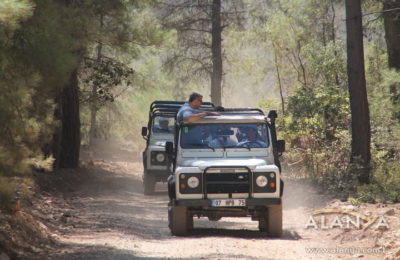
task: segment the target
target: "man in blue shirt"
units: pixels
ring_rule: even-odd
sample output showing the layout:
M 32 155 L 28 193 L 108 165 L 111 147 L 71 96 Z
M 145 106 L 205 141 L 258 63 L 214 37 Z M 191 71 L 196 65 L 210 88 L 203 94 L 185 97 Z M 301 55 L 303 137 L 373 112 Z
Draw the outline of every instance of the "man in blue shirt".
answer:
M 211 116 L 220 115 L 217 113 L 213 112 L 209 112 L 203 111 L 199 109 L 202 103 L 202 100 L 203 96 L 198 93 L 194 92 L 190 95 L 189 100 L 189 102 L 184 104 L 180 109 L 177 114 L 177 120 L 180 124 L 182 122 L 187 122 L 191 123 L 196 121 L 206 116 Z

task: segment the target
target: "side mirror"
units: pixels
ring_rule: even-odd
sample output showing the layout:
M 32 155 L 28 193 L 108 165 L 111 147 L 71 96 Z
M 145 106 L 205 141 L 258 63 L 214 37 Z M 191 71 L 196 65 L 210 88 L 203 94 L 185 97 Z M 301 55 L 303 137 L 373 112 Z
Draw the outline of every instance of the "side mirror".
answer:
M 148 131 L 147 127 L 142 127 L 142 129 L 141 133 L 143 137 L 147 136 Z
M 270 110 L 268 114 L 268 118 L 272 119 L 276 119 L 278 116 L 277 111 L 275 110 Z
M 173 142 L 168 141 L 167 143 L 166 141 L 165 151 L 167 155 L 173 155 L 174 151 L 174 147 Z
M 277 151 L 278 153 L 282 153 L 285 152 L 285 140 L 277 140 Z

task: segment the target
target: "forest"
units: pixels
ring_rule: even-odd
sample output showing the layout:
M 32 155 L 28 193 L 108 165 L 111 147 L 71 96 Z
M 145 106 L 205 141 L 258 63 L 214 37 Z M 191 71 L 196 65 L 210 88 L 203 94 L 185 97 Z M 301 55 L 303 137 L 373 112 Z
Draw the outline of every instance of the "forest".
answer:
M 286 140 L 286 151 L 282 158 L 283 172 L 314 184 L 342 199 L 356 203 L 399 203 L 400 197 L 400 0 L 259 0 L 255 1 L 201 0 L 0 0 L 0 208 L 6 210 L 15 207 L 16 198 L 31 197 L 32 175 L 64 169 L 78 169 L 81 147 L 91 147 L 98 141 L 113 142 L 137 151 L 138 161 L 145 145 L 140 134 L 141 127 L 147 124 L 149 104 L 155 100 L 186 100 L 193 90 L 204 94 L 204 100 L 226 107 L 258 107 L 266 111 L 273 109 L 278 111 L 277 127 L 280 139 Z
M 106 142 L 135 151 L 133 160 L 140 161 L 145 144 L 140 133 L 141 127 L 147 125 L 149 106 L 153 100 L 187 100 L 190 93 L 194 91 L 204 94 L 204 100 L 225 107 L 258 107 L 265 111 L 278 110 L 277 126 L 279 138 L 286 140 L 286 150 L 281 159 L 284 174 L 311 184 L 341 200 L 358 205 L 365 203 L 400 203 L 400 0 L 238 0 L 29 0 L 0 0 L 0 212 L 18 211 L 19 201 L 33 197 L 34 176 L 46 173 L 56 174 L 64 169 L 80 170 L 82 149 L 96 150 L 96 143 Z

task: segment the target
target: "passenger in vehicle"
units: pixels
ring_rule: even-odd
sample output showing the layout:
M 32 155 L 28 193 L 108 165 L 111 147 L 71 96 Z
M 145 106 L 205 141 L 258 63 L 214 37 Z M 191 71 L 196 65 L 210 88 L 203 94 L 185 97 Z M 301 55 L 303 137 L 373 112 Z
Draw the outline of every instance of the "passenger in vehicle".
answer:
M 213 139 L 212 130 L 210 126 L 206 125 L 203 127 L 202 134 L 202 143 L 207 144 L 209 144 Z
M 251 126 L 247 128 L 247 138 L 237 144 L 237 147 L 257 148 L 263 148 L 267 147 L 267 146 L 266 142 L 263 141 L 258 133 L 258 130 L 256 126 Z
M 159 121 L 159 125 L 155 127 L 154 132 L 159 133 L 172 133 L 171 129 L 169 127 L 169 120 L 165 118 L 160 118 Z
M 185 103 L 180 109 L 177 114 L 177 120 L 179 123 L 186 122 L 192 123 L 206 116 L 214 116 L 219 115 L 219 113 L 207 111 L 204 111 L 199 109 L 202 104 L 202 100 L 203 96 L 198 93 L 194 92 L 190 95 L 188 103 Z
M 209 144 L 208 143 L 209 147 L 214 148 L 234 147 L 238 144 L 229 137 L 232 135 L 233 135 L 233 131 L 229 129 L 226 129 L 220 128 L 218 129 L 217 130 L 216 136 Z
M 239 126 L 237 131 L 236 133 L 236 137 L 239 143 L 240 142 L 241 142 L 247 139 L 246 128 L 247 127 Z

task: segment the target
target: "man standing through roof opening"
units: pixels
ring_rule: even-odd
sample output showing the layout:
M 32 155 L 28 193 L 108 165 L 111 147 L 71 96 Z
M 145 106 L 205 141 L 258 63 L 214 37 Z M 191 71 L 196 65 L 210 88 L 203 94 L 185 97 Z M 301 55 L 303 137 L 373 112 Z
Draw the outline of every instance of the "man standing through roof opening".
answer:
M 215 116 L 219 115 L 219 114 L 215 112 L 203 111 L 199 109 L 202 104 L 202 100 L 203 96 L 199 93 L 193 92 L 189 97 L 189 101 L 183 105 L 180 109 L 177 114 L 177 120 L 179 123 L 183 122 L 187 122 L 191 123 L 196 121 L 206 116 Z

